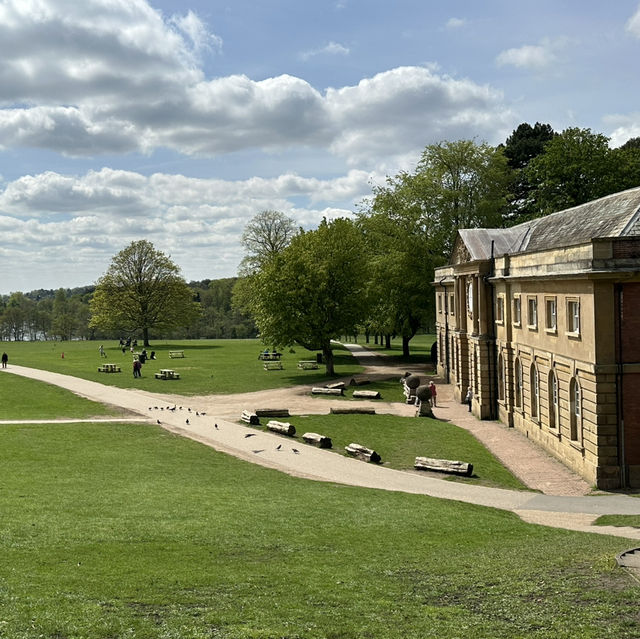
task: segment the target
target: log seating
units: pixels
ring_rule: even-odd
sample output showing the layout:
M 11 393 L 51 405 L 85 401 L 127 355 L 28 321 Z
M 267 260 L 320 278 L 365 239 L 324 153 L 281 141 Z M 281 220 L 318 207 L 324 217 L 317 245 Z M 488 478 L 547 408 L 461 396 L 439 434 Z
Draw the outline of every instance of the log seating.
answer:
M 457 461 L 424 457 L 416 457 L 414 467 L 417 470 L 426 470 L 458 475 L 465 476 L 471 476 L 473 472 L 473 464 Z
M 263 365 L 264 370 L 283 370 L 283 365 L 281 361 L 265 361 Z
M 352 393 L 352 398 L 371 399 L 380 399 L 380 394 L 378 391 L 356 390 Z
M 269 418 L 274 417 L 289 417 L 289 410 L 285 408 L 262 408 L 255 410 L 255 414 L 259 417 Z
M 314 396 L 319 394 L 322 395 L 343 396 L 344 392 L 342 388 L 338 388 L 316 387 L 312 387 L 311 392 Z
M 156 379 L 171 380 L 176 380 L 180 379 L 180 374 L 175 372 L 174 370 L 168 369 L 162 369 L 154 374 Z
M 251 425 L 260 425 L 260 420 L 257 414 L 251 412 L 243 409 L 241 416 L 241 420 Z
M 347 407 L 330 407 L 330 413 L 335 414 L 365 414 L 372 415 L 376 414 L 375 408 L 363 407 L 353 407 L 355 408 Z
M 367 462 L 374 463 L 380 463 L 381 459 L 380 455 L 375 451 L 355 443 L 352 443 L 346 447 L 345 446 L 345 451 L 350 455 Z
M 173 351 L 169 351 L 169 356 L 171 359 L 176 358 L 184 358 L 184 351 L 182 350 L 177 350 Z
M 102 365 L 97 368 L 98 372 L 113 373 L 117 373 L 121 372 L 121 367 L 116 364 L 104 364 Z
M 295 427 L 291 424 L 287 422 L 282 422 L 275 420 L 270 420 L 266 425 L 268 430 L 289 436 L 294 436 L 296 432 Z
M 309 370 L 318 369 L 318 363 L 314 360 L 302 360 L 298 362 L 297 367 L 303 370 Z
M 320 448 L 332 448 L 332 441 L 330 438 L 316 433 L 309 432 L 302 435 L 302 439 L 307 443 L 316 446 Z

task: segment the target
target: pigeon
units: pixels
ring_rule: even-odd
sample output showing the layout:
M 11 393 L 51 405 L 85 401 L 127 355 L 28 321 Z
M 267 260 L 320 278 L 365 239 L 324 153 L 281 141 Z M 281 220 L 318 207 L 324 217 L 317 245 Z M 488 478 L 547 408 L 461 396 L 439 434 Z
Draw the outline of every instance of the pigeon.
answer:
M 251 451 L 255 454 L 258 454 L 264 451 L 264 449 L 258 449 Z
M 159 420 L 157 420 L 157 424 L 160 425 L 161 423 L 161 421 Z
M 152 407 L 149 407 L 149 410 L 152 410 Z
M 188 408 L 188 411 L 191 412 L 191 408 Z
M 197 410 L 196 412 L 196 416 L 200 416 L 200 414 Z
M 282 444 L 279 444 L 276 448 L 276 450 L 281 450 L 282 446 Z
M 219 430 L 219 428 L 216 422 L 214 425 L 214 428 L 217 430 Z
M 299 454 L 299 450 L 294 448 L 291 449 L 294 454 Z
M 189 419 L 187 417 L 186 422 L 186 424 L 189 425 L 190 423 Z
M 206 412 L 201 412 L 200 414 L 203 416 L 207 415 L 206 414 Z
M 257 435 L 254 433 L 249 433 L 245 435 L 245 438 L 247 438 Z

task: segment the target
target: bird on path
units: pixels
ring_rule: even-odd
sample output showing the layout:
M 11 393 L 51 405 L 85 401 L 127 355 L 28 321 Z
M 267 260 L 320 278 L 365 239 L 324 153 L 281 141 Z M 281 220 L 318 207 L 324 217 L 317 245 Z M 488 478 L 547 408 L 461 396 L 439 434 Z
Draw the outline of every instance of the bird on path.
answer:
M 217 430 L 219 430 L 219 428 L 216 422 L 214 425 L 214 428 Z
M 279 444 L 276 448 L 276 450 L 281 450 L 282 446 L 282 444 Z
M 190 423 L 189 419 L 186 419 L 186 424 L 189 425 Z
M 188 411 L 191 412 L 191 408 L 189 406 Z
M 200 414 L 197 410 L 196 412 L 196 416 L 200 416 Z
M 160 425 L 161 423 L 161 421 L 159 420 L 157 420 L 157 424 Z
M 254 433 L 249 433 L 244 436 L 246 438 L 247 438 L 257 435 Z
M 260 453 L 264 451 L 264 449 L 260 449 L 256 450 L 251 451 L 255 454 L 256 454 Z
M 292 448 L 293 453 L 295 454 L 299 454 L 300 451 L 298 449 Z

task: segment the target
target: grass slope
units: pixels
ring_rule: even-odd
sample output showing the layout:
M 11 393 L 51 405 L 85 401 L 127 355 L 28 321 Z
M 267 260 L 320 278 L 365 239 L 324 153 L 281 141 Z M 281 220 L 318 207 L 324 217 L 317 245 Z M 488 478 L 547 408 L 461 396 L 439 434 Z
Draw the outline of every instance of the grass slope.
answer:
M 638 585 L 614 565 L 613 556 L 627 545 L 624 540 L 526 525 L 512 514 L 438 499 L 300 480 L 237 460 L 150 426 L 122 425 L 11 426 L 0 429 L 0 464 L 4 472 L 0 496 L 0 636 L 15 639 L 48 638 L 224 638 L 351 639 L 369 637 L 414 639 L 436 637 L 589 639 L 638 637 Z
M 190 395 L 218 393 L 233 393 L 316 383 L 326 379 L 323 365 L 317 370 L 304 371 L 297 368 L 297 361 L 315 359 L 315 354 L 297 346 L 294 353 L 287 351 L 282 358 L 284 370 L 264 371 L 263 363 L 256 358 L 264 347 L 259 340 L 187 340 L 178 342 L 154 341 L 148 352 L 156 351 L 157 360 L 148 362 L 143 366 L 143 378 L 134 379 L 132 375 L 132 355 L 127 351 L 124 355 L 115 343 L 104 343 L 107 357 L 101 358 L 98 349 L 101 342 L 91 341 L 53 342 L 11 342 L 6 348 L 10 358 L 9 363 L 48 370 L 124 388 L 133 388 L 154 392 Z M 362 368 L 347 351 L 338 346 L 335 350 L 335 368 L 338 376 L 350 376 L 361 372 Z M 181 380 L 169 381 L 155 380 L 154 373 L 164 368 L 170 368 L 181 374 Z M 121 364 L 122 372 L 111 374 L 99 373 L 96 368 L 105 362 Z M 184 350 L 184 359 L 169 359 L 170 350 Z

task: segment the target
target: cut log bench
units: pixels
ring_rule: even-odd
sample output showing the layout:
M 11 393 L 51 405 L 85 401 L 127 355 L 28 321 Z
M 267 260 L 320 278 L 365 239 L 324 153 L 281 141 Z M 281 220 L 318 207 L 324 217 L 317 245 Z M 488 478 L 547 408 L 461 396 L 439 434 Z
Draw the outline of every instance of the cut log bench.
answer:
M 312 387 L 311 391 L 312 395 L 324 395 L 339 396 L 343 396 L 344 392 L 342 388 L 313 387 Z
M 257 414 L 251 412 L 243 409 L 241 416 L 241 420 L 251 425 L 260 425 L 260 420 Z
M 255 414 L 259 417 L 269 418 L 274 417 L 289 417 L 289 410 L 285 408 L 262 408 L 255 410 Z
M 268 430 L 289 436 L 294 436 L 296 432 L 295 427 L 291 424 L 287 422 L 282 422 L 274 420 L 270 420 L 266 425 Z
M 174 370 L 168 369 L 161 369 L 160 371 L 155 373 L 155 378 L 165 380 L 176 380 L 180 379 L 180 374 L 175 372 Z
M 281 361 L 265 361 L 263 365 L 264 370 L 283 370 L 283 365 Z
M 102 364 L 104 365 L 98 367 L 98 372 L 113 373 L 117 373 L 121 372 L 121 367 L 116 364 Z
M 325 449 L 332 448 L 332 441 L 330 438 L 316 433 L 309 432 L 302 435 L 302 439 L 307 443 Z
M 303 360 L 305 361 L 300 361 L 298 362 L 297 367 L 303 370 L 309 370 L 318 369 L 318 365 L 317 361 L 313 360 Z
M 345 446 L 345 451 L 350 455 L 367 462 L 374 463 L 380 463 L 381 459 L 380 455 L 375 451 L 355 443 L 352 443 L 346 447 Z
M 174 351 L 169 351 L 169 356 L 171 359 L 176 358 L 184 358 L 184 351 L 182 350 L 178 350 Z
M 358 376 L 352 378 L 349 383 L 352 386 L 356 386 L 365 385 L 370 383 L 370 379 L 368 377 Z
M 326 388 L 333 389 L 344 389 L 346 385 L 345 386 L 345 382 L 335 382 L 337 383 L 328 384 L 327 383 Z
M 352 394 L 352 398 L 373 399 L 380 399 L 380 393 L 377 391 L 359 390 L 355 390 Z
M 473 464 L 457 461 L 424 457 L 416 457 L 414 467 L 417 470 L 425 470 L 465 476 L 471 476 L 473 472 Z

